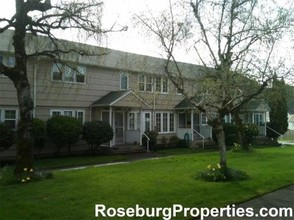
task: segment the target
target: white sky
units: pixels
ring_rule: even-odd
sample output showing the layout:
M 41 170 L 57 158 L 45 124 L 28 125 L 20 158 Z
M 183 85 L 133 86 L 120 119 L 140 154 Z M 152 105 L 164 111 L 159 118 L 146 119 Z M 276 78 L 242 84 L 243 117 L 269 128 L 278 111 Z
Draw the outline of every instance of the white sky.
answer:
M 112 33 L 108 35 L 107 42 L 107 46 L 110 48 L 134 53 L 154 56 L 161 57 L 162 51 L 158 46 L 158 42 L 156 42 L 149 36 L 144 36 L 138 32 L 141 30 L 135 28 L 132 19 L 133 15 L 142 13 L 144 11 L 150 10 L 152 14 L 156 14 L 161 11 L 169 7 L 169 0 L 103 0 L 104 4 L 103 15 L 103 25 L 106 27 L 110 27 L 116 22 L 117 27 L 128 26 L 128 31 L 124 32 Z M 0 0 L 0 17 L 4 17 L 9 18 L 14 14 L 15 8 L 15 0 Z M 184 49 L 177 52 L 177 58 L 179 61 L 186 62 L 195 63 L 195 56 L 191 56 L 191 54 L 187 54 Z M 293 50 L 288 47 L 287 43 L 282 44 L 278 47 L 283 49 L 279 54 L 293 54 Z M 51 0 L 52 2 L 59 0 Z M 278 0 L 281 1 L 288 1 L 286 0 Z
M 115 22 L 118 28 L 124 26 L 128 26 L 128 31 L 124 32 L 112 33 L 108 35 L 107 42 L 107 46 L 110 48 L 135 53 L 154 56 L 160 56 L 160 50 L 156 47 L 154 42 L 151 42 L 149 38 L 145 37 L 137 31 L 132 23 L 132 18 L 134 14 L 138 14 L 144 10 L 149 9 L 152 11 L 159 11 L 169 6 L 169 0 L 103 0 L 104 4 L 103 15 L 103 19 L 105 27 L 111 27 Z M 9 18 L 14 14 L 15 10 L 15 0 L 0 0 L 0 17 L 4 17 Z

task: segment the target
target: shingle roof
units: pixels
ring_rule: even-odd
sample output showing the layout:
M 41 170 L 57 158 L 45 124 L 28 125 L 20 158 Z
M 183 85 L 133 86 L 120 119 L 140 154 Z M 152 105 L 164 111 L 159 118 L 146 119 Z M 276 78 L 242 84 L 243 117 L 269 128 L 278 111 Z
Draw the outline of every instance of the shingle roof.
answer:
M 266 104 L 264 100 L 259 100 L 255 99 L 250 101 L 241 108 L 242 111 L 261 111 L 259 112 L 266 111 L 270 111 L 270 107 Z
M 179 109 L 177 110 L 184 109 L 195 109 L 195 107 L 189 100 L 185 99 L 183 100 L 174 107 L 174 109 Z
M 112 91 L 107 94 L 93 103 L 92 105 L 95 106 L 110 106 L 117 101 L 127 95 L 131 93 L 131 91 L 129 90 L 124 90 L 120 91 Z
M 94 107 L 107 107 L 111 106 L 122 107 L 136 107 L 140 108 L 143 107 L 148 109 L 151 108 L 150 105 L 132 91 L 130 90 L 122 90 L 120 91 L 112 91 L 107 94 L 96 101 L 91 105 Z

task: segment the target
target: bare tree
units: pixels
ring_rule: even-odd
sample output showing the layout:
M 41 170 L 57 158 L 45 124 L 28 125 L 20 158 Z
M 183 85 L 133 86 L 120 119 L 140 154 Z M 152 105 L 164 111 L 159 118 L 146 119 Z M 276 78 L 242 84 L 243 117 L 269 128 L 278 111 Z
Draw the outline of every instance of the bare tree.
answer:
M 15 0 L 15 14 L 10 18 L 0 18 L 0 35 L 9 29 L 14 30 L 12 42 L 14 48 L 15 66 L 11 68 L 0 63 L 0 72 L 9 78 L 13 83 L 16 89 L 19 107 L 20 117 L 17 130 L 17 151 L 15 173 L 19 178 L 24 168 L 30 169 L 33 168 L 32 136 L 31 138 L 32 119 L 33 101 L 31 95 L 28 77 L 27 65 L 28 61 L 34 58 L 42 56 L 50 58 L 58 62 L 63 54 L 74 54 L 82 56 L 89 56 L 100 55 L 96 52 L 74 47 L 74 43 L 69 47 L 55 37 L 56 32 L 69 30 L 83 35 L 83 37 L 98 37 L 111 30 L 103 30 L 101 23 L 101 9 L 103 2 L 99 0 L 89 0 L 85 1 L 73 0 L 60 0 L 53 6 L 50 0 Z M 47 42 L 46 46 L 39 46 L 33 50 L 27 50 L 31 44 L 38 44 L 38 39 L 46 37 Z
M 260 94 L 268 85 L 272 77 L 272 72 L 280 72 L 285 75 L 284 60 L 279 58 L 276 51 L 280 41 L 293 26 L 293 5 L 289 2 L 284 7 L 276 5 L 274 1 L 250 0 L 192 0 L 179 7 L 179 3 L 175 4 L 170 3 L 169 9 L 159 17 L 140 15 L 135 17 L 147 30 L 155 35 L 166 54 L 166 62 L 164 68 L 166 73 L 174 84 L 191 103 L 201 112 L 205 113 L 209 123 L 215 131 L 220 151 L 220 163 L 225 169 L 227 165 L 225 137 L 223 126 L 223 117 L 230 113 L 237 115 L 241 107 Z M 177 60 L 176 50 L 179 46 L 186 45 L 194 49 L 195 59 L 203 67 L 195 66 L 194 74 L 189 80 L 194 80 L 194 88 L 192 93 L 185 85 L 186 72 Z

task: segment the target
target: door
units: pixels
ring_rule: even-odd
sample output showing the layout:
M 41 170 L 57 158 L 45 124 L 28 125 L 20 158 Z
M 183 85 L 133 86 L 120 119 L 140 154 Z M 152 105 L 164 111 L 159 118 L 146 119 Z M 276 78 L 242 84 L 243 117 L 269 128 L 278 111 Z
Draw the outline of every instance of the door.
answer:
M 116 146 L 118 144 L 123 144 L 124 142 L 124 119 L 123 115 L 124 116 L 123 112 L 115 112 L 115 142 Z
M 142 128 L 141 128 L 143 132 L 148 131 L 152 130 L 151 129 L 151 112 L 143 112 L 143 119 Z

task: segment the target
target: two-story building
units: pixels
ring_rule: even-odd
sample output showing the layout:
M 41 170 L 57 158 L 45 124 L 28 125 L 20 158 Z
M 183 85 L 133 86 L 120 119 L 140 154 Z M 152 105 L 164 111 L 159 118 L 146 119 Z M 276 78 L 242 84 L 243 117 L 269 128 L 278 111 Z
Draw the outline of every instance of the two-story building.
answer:
M 184 98 L 164 73 L 162 68 L 164 59 L 146 56 L 65 41 L 62 41 L 64 45 L 72 45 L 93 51 L 105 55 L 86 57 L 69 54 L 62 56 L 63 63 L 56 63 L 45 57 L 30 59 L 28 63 L 28 73 L 34 105 L 33 117 L 45 120 L 54 115 L 63 115 L 77 118 L 82 122 L 96 120 L 108 121 L 114 130 L 114 137 L 110 144 L 111 147 L 123 144 L 141 143 L 142 134 L 149 130 L 157 130 L 160 136 L 170 137 L 175 135 L 182 139 L 188 133 L 190 138 L 212 138 L 212 129 L 207 124 L 206 116 L 185 102 Z M 9 124 L 15 129 L 18 122 L 18 106 L 15 89 L 12 82 L 5 75 L 0 75 L 0 121 Z M 0 52 L 0 62 L 10 66 L 14 66 L 13 48 L 11 42 L 13 31 L 7 31 L 1 35 Z M 187 87 L 193 88 L 193 83 L 188 77 L 198 73 L 200 66 L 184 63 L 178 63 L 187 77 Z M 39 37 L 37 42 L 31 41 L 27 50 L 31 52 L 37 51 L 44 47 L 50 47 L 46 38 Z

